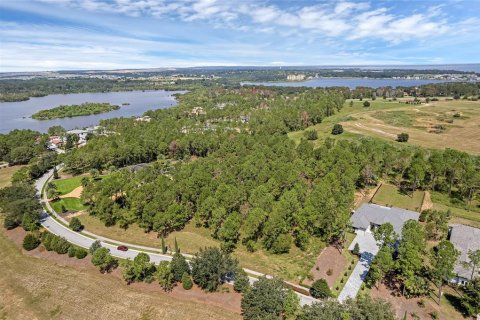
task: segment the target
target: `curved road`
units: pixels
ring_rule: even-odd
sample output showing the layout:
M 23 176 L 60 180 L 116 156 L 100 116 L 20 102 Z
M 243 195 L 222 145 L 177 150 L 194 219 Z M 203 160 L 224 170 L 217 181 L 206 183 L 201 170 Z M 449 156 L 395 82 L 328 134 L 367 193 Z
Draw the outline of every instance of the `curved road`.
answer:
M 95 240 L 100 240 L 102 247 L 109 249 L 112 256 L 124 259 L 133 259 L 141 252 L 148 254 L 152 262 L 158 264 L 162 261 L 170 261 L 172 256 L 161 253 L 161 249 L 136 245 L 122 242 L 96 235 L 87 231 L 83 231 L 82 233 L 76 232 L 67 227 L 69 223 L 58 215 L 51 207 L 47 199 L 46 195 L 42 193 L 43 188 L 53 176 L 53 168 L 35 181 L 35 185 L 38 195 L 42 202 L 52 214 L 55 218 L 42 209 L 41 217 L 40 221 L 43 227 L 52 233 L 62 237 L 71 243 L 84 248 L 88 249 Z M 311 297 L 295 291 L 299 297 L 301 305 L 310 304 L 318 300 Z M 263 276 L 272 277 L 249 269 L 243 269 L 247 272 L 259 277 Z M 120 245 L 125 245 L 129 247 L 128 251 L 121 251 L 116 249 Z M 289 286 L 296 288 L 300 290 L 306 289 L 294 284 L 288 283 Z M 249 277 L 251 283 L 255 282 L 258 278 Z M 184 254 L 188 259 L 193 256 Z M 56 167 L 61 170 L 62 165 Z

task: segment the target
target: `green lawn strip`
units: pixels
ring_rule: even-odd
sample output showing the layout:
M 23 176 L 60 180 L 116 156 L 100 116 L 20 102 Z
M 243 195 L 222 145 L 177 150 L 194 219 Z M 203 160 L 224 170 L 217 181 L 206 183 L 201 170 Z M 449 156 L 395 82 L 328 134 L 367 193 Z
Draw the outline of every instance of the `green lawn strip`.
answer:
M 83 177 L 84 176 L 76 176 L 76 177 L 65 179 L 58 180 L 54 180 L 50 181 L 56 186 L 58 192 L 62 195 L 67 194 L 77 188 L 81 186 L 81 181 Z
M 413 211 L 419 211 L 421 207 L 423 199 L 424 193 L 423 191 L 416 191 L 411 195 L 407 195 L 400 192 L 396 186 L 389 185 L 383 184 L 377 192 L 372 200 L 373 203 L 386 206 L 391 206 L 405 209 Z
M 76 198 L 62 198 L 60 199 L 55 201 L 51 201 L 50 204 L 55 212 L 60 213 L 62 212 L 62 205 L 64 206 L 67 211 L 81 211 L 86 209 L 86 207 L 82 204 L 80 199 Z

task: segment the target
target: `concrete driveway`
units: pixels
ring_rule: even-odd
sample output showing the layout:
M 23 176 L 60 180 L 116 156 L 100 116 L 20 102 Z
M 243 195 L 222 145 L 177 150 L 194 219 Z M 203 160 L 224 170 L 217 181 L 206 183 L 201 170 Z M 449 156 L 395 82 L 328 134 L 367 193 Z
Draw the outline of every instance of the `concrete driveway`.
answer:
M 356 243 L 359 244 L 361 256 L 359 261 L 347 281 L 338 298 L 339 302 L 343 302 L 349 298 L 355 298 L 362 285 L 369 270 L 371 263 L 378 252 L 379 248 L 374 238 L 372 233 L 368 232 L 358 231 L 356 236 L 349 247 L 349 251 L 353 249 Z

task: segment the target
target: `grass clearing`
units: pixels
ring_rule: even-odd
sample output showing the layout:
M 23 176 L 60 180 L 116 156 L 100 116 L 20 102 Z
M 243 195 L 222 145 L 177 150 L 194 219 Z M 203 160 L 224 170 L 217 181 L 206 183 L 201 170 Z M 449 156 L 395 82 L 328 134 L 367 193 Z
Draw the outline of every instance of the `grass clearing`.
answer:
M 432 101 L 428 104 L 412 105 L 400 103 L 413 98 L 404 98 L 397 101 L 380 100 L 370 101 L 371 106 L 367 108 L 363 107 L 363 102 L 355 100 L 352 107 L 349 99 L 337 114 L 327 118 L 320 124 L 307 128 L 309 130 L 313 129 L 317 131 L 319 139 L 312 143 L 316 146 L 320 145 L 326 137 L 337 139 L 357 139 L 362 136 L 367 136 L 384 140 L 394 143 L 398 134 L 402 132 L 408 133 L 410 137 L 408 144 L 437 149 L 452 148 L 474 154 L 480 154 L 480 125 L 480 101 L 448 100 L 443 98 L 438 101 Z M 342 124 L 345 130 L 343 134 L 335 136 L 331 135 L 331 129 L 336 122 Z M 288 136 L 298 144 L 302 138 L 304 131 L 290 132 Z
M 62 195 L 70 193 L 72 191 L 78 187 L 81 186 L 81 181 L 84 176 L 76 176 L 71 178 L 58 180 L 53 180 L 52 182 L 56 187 L 58 192 Z
M 450 210 L 453 216 L 450 222 L 456 223 L 460 223 L 469 225 L 480 228 L 480 209 L 479 205 L 478 200 L 474 201 L 471 206 L 461 203 L 454 204 L 448 197 L 448 195 L 437 192 L 432 192 L 433 209 L 444 211 Z
M 58 213 L 62 213 L 62 205 L 64 206 L 67 211 L 81 211 L 86 209 L 86 208 L 78 198 L 63 198 L 58 200 L 50 202 L 50 204 L 54 210 L 54 211 Z
M 247 251 L 243 245 L 239 244 L 234 254 L 238 259 L 242 266 L 263 273 L 279 276 L 286 280 L 292 281 L 297 283 L 307 276 L 309 271 L 315 263 L 317 257 L 325 246 L 322 241 L 315 239 L 312 243 L 309 250 L 304 252 L 293 246 L 288 254 L 277 255 L 261 250 L 252 253 Z M 127 242 L 133 244 L 161 248 L 161 240 L 155 232 L 145 233 L 141 228 L 136 225 L 132 225 L 125 230 L 117 226 L 107 227 L 97 218 L 89 215 L 82 215 L 78 217 L 87 231 L 119 241 Z M 195 227 L 193 223 L 188 223 L 183 230 L 171 233 L 165 240 L 166 245 L 173 250 L 175 247 L 174 243 L 176 238 L 181 251 L 188 254 L 193 254 L 197 252 L 202 248 L 210 246 L 220 246 L 220 242 L 212 238 L 208 229 Z
M 373 203 L 385 206 L 392 206 L 409 210 L 414 211 L 420 211 L 423 199 L 424 193 L 423 191 L 415 191 L 412 195 L 408 195 L 401 193 L 397 187 L 392 185 L 383 184 L 378 190 L 372 200 Z
M 0 189 L 7 187 L 11 185 L 11 179 L 14 173 L 24 167 L 24 165 L 15 165 L 17 166 L 13 166 L 0 169 Z
M 169 295 L 134 286 L 127 286 L 123 280 L 111 275 L 101 275 L 95 267 L 79 270 L 73 267 L 61 266 L 46 259 L 23 255 L 20 249 L 1 231 L 0 236 L 0 250 L 2 254 L 2 271 L 0 275 L 0 319 L 169 319 L 173 320 L 190 319 L 204 320 L 211 319 L 240 320 L 242 316 L 211 305 L 177 299 Z

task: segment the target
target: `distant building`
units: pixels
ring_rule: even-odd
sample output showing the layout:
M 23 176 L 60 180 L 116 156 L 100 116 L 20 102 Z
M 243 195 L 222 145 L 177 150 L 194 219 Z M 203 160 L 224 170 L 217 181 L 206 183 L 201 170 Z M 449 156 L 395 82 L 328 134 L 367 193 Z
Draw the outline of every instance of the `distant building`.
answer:
M 87 138 L 87 136 L 89 132 L 88 130 L 74 129 L 75 130 L 71 130 L 67 131 L 67 134 L 70 134 L 77 135 L 79 139 L 78 140 L 77 144 L 79 145 L 83 145 L 86 144 Z
M 305 80 L 305 74 L 291 74 L 287 76 L 287 80 L 290 81 L 301 81 Z
M 135 121 L 142 122 L 149 122 L 151 121 L 151 117 L 147 116 L 141 116 L 143 117 L 139 117 L 135 118 Z
M 64 142 L 63 138 L 62 138 L 58 136 L 50 136 L 47 144 L 47 148 L 51 150 L 55 150 L 63 146 Z
M 463 285 L 467 283 L 471 278 L 473 270 L 465 266 L 465 262 L 469 262 L 468 253 L 471 251 L 480 250 L 480 229 L 460 224 L 449 225 L 449 240 L 460 253 L 460 255 L 454 268 L 455 278 L 450 281 L 453 283 Z M 480 276 L 480 270 L 476 270 L 474 277 Z
M 374 204 L 363 204 L 359 209 L 355 211 L 351 218 L 352 226 L 358 234 L 358 232 L 370 233 L 382 224 L 388 223 L 392 224 L 395 232 L 400 235 L 404 224 L 409 220 L 413 220 L 418 221 L 420 214 L 416 212 L 394 207 L 387 207 Z

